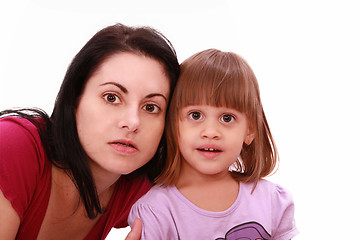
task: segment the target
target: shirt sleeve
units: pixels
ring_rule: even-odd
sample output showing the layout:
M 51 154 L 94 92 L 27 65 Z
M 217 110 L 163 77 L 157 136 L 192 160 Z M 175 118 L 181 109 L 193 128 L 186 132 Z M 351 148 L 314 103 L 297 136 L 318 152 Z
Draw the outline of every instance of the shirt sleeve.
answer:
M 120 177 L 119 181 L 116 195 L 116 199 L 121 199 L 121 201 L 117 200 L 116 205 L 111 211 L 115 214 L 114 216 L 116 220 L 114 227 L 117 228 L 123 228 L 128 226 L 127 219 L 131 208 L 134 203 L 146 193 L 147 193 L 152 186 L 148 179 L 144 176 L 143 176 L 131 181 L 125 180 L 124 182 Z
M 291 194 L 281 187 L 282 186 L 275 185 L 275 190 L 273 196 L 272 202 L 273 220 L 274 225 L 273 226 L 273 238 L 271 239 L 278 240 L 288 240 L 292 238 L 298 234 L 298 231 L 295 224 L 294 214 L 295 210 L 294 203 Z
M 30 203 L 33 195 L 35 191 L 41 167 L 39 160 L 44 157 L 44 153 L 39 135 L 36 127 L 27 120 L 16 117 L 8 117 L 0 119 L 0 188 L 4 195 L 10 202 L 22 221 L 26 210 Z
M 142 223 L 142 234 L 141 239 L 151 240 L 168 239 L 179 239 L 174 233 L 169 224 L 169 223 L 173 222 L 172 220 L 167 218 L 165 214 L 160 211 L 160 210 L 148 205 L 148 204 L 135 203 L 131 209 L 128 220 L 130 227 L 132 227 L 134 222 L 136 218 L 140 219 Z

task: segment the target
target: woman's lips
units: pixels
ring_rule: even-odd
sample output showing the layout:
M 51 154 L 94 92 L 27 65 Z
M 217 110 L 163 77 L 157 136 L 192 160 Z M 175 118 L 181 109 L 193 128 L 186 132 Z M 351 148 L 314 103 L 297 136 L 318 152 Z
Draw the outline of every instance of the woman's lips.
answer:
M 112 147 L 114 149 L 118 152 L 125 154 L 132 154 L 138 151 L 138 150 L 137 146 L 133 142 L 125 140 L 120 140 L 118 141 L 113 141 L 109 143 Z

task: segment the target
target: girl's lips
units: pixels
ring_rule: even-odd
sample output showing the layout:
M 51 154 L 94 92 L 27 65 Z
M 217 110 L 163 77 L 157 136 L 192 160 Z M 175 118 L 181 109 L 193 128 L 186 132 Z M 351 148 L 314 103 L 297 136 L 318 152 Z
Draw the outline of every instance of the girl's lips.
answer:
M 206 144 L 208 145 L 202 145 L 198 147 L 197 146 L 197 150 L 201 151 L 216 152 L 222 152 L 222 148 L 216 145 L 210 144 Z
M 222 149 L 220 147 L 211 145 L 212 146 L 202 146 L 196 149 L 199 153 L 201 155 L 206 158 L 211 159 L 212 159 L 218 156 L 222 153 Z

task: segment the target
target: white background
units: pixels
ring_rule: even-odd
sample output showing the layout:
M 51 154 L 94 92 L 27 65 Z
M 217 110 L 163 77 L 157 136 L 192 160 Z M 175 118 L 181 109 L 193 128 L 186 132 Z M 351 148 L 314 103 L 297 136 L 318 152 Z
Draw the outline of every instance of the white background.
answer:
M 358 235 L 360 208 L 360 195 L 358 173 L 359 172 L 360 116 L 359 112 L 360 44 L 360 8 L 355 1 L 344 0 L 334 1 L 251 1 L 184 0 L 175 2 L 163 0 L 142 1 L 136 0 L 131 1 L 109 0 L 98 1 L 80 0 L 76 1 L 22 0 L 0 2 L 0 109 L 15 107 L 39 107 L 51 114 L 54 101 L 67 67 L 73 57 L 95 32 L 106 26 L 119 22 L 130 25 L 148 25 L 158 29 L 170 39 L 177 51 L 180 62 L 194 53 L 207 48 L 217 48 L 238 53 L 248 60 L 258 78 L 265 112 L 280 153 L 281 162 L 278 172 L 269 179 L 282 185 L 292 192 L 296 205 L 296 221 L 301 234 L 294 239 L 352 239 Z M 113 230 L 107 239 L 124 239 L 126 230 Z

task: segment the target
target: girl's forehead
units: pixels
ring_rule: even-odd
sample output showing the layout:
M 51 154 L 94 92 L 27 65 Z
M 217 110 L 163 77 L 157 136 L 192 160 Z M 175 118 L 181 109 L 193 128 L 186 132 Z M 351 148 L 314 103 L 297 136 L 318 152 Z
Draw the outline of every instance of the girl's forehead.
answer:
M 226 112 L 229 111 L 229 112 L 233 111 L 240 112 L 239 110 L 233 107 L 223 106 L 218 106 L 206 104 L 189 104 L 191 105 L 187 105 L 180 108 L 181 111 L 196 110 L 196 109 L 200 111 L 204 109 L 213 109 L 213 110 Z
M 180 107 L 183 108 L 191 106 L 209 106 L 221 108 L 229 108 L 234 109 L 238 111 L 244 111 L 245 109 L 244 103 L 242 102 L 240 98 L 233 97 L 227 96 L 220 97 L 218 96 L 206 96 L 206 93 L 204 94 L 202 98 L 189 98 L 188 100 L 180 102 Z

